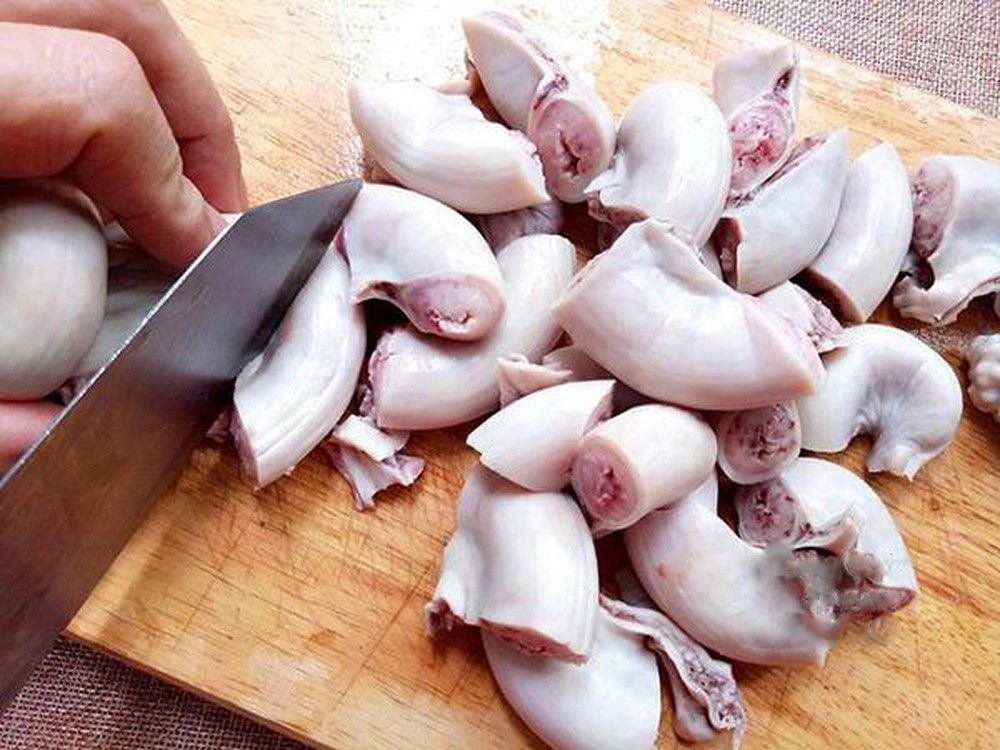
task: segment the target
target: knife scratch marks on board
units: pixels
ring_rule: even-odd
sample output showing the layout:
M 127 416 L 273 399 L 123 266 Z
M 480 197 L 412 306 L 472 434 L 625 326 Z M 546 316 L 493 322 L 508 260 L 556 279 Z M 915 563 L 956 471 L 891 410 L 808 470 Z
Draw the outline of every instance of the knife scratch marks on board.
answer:
M 412 590 L 403 598 L 401 603 L 386 623 L 382 626 L 372 646 L 365 655 L 361 663 L 352 674 L 347 684 L 336 699 L 330 712 L 331 714 L 336 713 L 345 700 L 351 689 L 360 678 L 367 672 L 367 668 L 374 655 L 378 653 L 384 639 L 416 593 Z
M 182 636 L 188 632 L 195 617 L 199 614 L 211 614 L 211 608 L 205 606 L 209 596 L 216 584 L 216 580 L 211 580 L 204 588 L 191 608 L 190 612 L 181 627 L 180 632 L 175 635 L 173 639 L 175 645 L 179 646 Z

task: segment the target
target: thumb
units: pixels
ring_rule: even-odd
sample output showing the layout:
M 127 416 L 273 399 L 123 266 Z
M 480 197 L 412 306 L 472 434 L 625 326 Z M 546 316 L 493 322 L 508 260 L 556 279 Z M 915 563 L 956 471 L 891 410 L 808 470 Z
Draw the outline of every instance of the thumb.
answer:
M 25 450 L 29 448 L 61 411 L 60 406 L 44 401 L 33 402 L 0 402 L 0 476 L 12 465 Z

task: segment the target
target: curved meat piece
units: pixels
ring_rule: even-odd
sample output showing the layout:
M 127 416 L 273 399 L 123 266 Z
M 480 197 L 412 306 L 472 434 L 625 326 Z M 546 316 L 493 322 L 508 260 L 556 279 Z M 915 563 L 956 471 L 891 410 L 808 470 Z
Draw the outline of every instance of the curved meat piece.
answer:
M 787 579 L 790 561 L 787 555 L 754 547 L 741 540 L 716 513 L 717 484 L 714 473 L 701 489 L 669 508 L 654 511 L 625 531 L 625 543 L 635 572 L 648 593 L 665 613 L 698 642 L 731 659 L 761 664 L 823 664 L 830 645 L 828 639 L 808 625 L 805 605 Z
M 59 414 L 62 409 L 57 405 L 47 401 L 31 401 L 29 402 L 0 402 L 0 478 L 18 459 L 46 430 Z
M 886 506 L 865 481 L 842 467 L 821 459 L 802 458 L 783 472 L 780 478 L 740 490 L 735 499 L 741 537 L 754 545 L 788 544 L 827 549 L 843 561 L 843 572 L 835 593 L 834 616 L 860 620 L 869 620 L 889 614 L 911 602 L 917 594 L 918 586 L 906 546 Z M 838 528 L 849 528 L 850 534 L 837 533 Z
M 965 354 L 968 361 L 970 384 L 968 390 L 971 399 L 976 408 L 991 415 L 1000 422 L 1000 334 L 981 335 L 974 340 Z
M 385 461 L 400 452 L 409 440 L 410 433 L 406 431 L 379 429 L 370 417 L 351 414 L 342 421 L 330 434 L 328 440 L 345 447 L 359 451 L 376 461 Z
M 534 362 L 555 344 L 561 332 L 550 310 L 552 304 L 571 279 L 575 264 L 575 248 L 567 239 L 551 235 L 532 235 L 512 242 L 497 255 L 504 282 L 507 311 L 490 338 L 470 344 L 450 342 L 419 334 L 411 328 L 393 330 L 383 335 L 369 361 L 368 374 L 371 385 L 372 413 L 380 427 L 400 429 L 434 429 L 463 423 L 496 409 L 499 401 L 497 374 L 497 357 L 517 353 Z
M 615 156 L 608 171 L 598 176 L 587 188 L 589 209 L 592 216 L 620 230 L 634 222 L 652 218 L 669 223 L 695 246 L 701 246 L 709 237 L 721 213 L 729 186 L 732 153 L 724 119 L 713 101 L 696 87 L 682 82 L 668 82 L 649 88 L 629 105 L 619 126 Z
M 75 367 L 94 342 L 104 312 L 107 276 L 107 252 L 105 239 L 94 206 L 67 184 L 52 182 L 8 182 L 0 185 L 0 366 L 0 400 L 32 401 L 50 394 L 72 375 Z
M 405 189 L 387 185 L 365 184 L 343 222 L 336 245 L 346 255 L 350 267 L 352 300 L 357 302 L 375 298 L 390 301 L 403 311 L 417 330 L 456 340 L 476 340 L 491 334 L 504 310 L 503 284 L 497 262 L 487 243 L 468 220 L 442 203 Z
M 498 382 L 500 397 L 500 407 L 504 408 L 520 398 L 540 390 L 567 382 L 572 379 L 572 373 L 568 370 L 553 368 L 531 362 L 521 354 L 515 354 L 498 358 Z
M 596 175 L 607 168 L 614 150 L 615 134 L 613 117 L 607 106 L 590 86 L 557 58 L 543 41 L 529 31 L 519 19 L 496 11 L 490 11 L 463 18 L 462 24 L 471 57 L 492 104 L 509 125 L 524 132 L 537 147 L 549 188 L 560 200 L 579 203 L 584 197 L 584 189 Z
M 496 213 L 544 203 L 549 200 L 535 146 L 520 133 L 488 121 L 467 96 L 443 94 L 431 87 L 417 82 L 390 82 L 378 84 L 354 82 L 350 90 L 351 117 L 364 145 L 381 167 L 404 186 L 434 198 L 460 211 L 474 213 Z
M 732 673 L 731 665 L 712 656 L 699 644 L 662 613 L 650 608 L 633 606 L 602 596 L 601 605 L 626 629 L 645 636 L 647 646 L 656 652 L 668 673 L 675 706 L 674 729 L 682 739 L 701 741 L 709 739 L 718 731 L 734 731 L 733 746 L 739 747 L 744 732 L 746 719 L 738 687 Z
M 109 269 L 104 317 L 92 346 L 76 365 L 73 374 L 74 379 L 87 379 L 108 363 L 136 330 L 145 318 L 174 282 L 178 274 L 176 270 L 145 257 L 139 256 Z
M 568 372 L 567 380 L 572 381 L 605 379 L 614 377 L 610 372 L 599 365 L 580 348 L 575 345 L 567 345 L 553 350 L 541 358 L 542 365 L 556 372 Z M 613 400 L 614 412 L 619 413 L 638 405 L 647 403 L 651 400 L 621 382 L 617 382 L 614 391 Z
M 705 266 L 717 279 L 724 280 L 724 275 L 718 253 L 710 242 L 697 248 L 698 257 Z
M 475 215 L 473 220 L 495 253 L 514 240 L 532 234 L 560 234 L 564 224 L 562 203 L 557 199 L 539 205 L 502 213 Z
M 859 529 L 851 515 L 855 500 L 840 483 L 834 482 L 831 492 L 813 492 L 807 484 L 803 487 L 801 482 L 794 486 L 792 468 L 816 459 L 800 458 L 779 477 L 736 488 L 733 499 L 738 519 L 738 533 L 743 540 L 755 546 L 783 545 L 794 550 L 823 550 L 840 557 L 846 554 L 857 541 Z M 794 491 L 802 487 L 804 492 Z
M 843 328 L 826 306 L 794 282 L 786 281 L 758 295 L 758 299 L 784 315 L 799 330 L 813 343 L 818 353 L 823 353 L 838 347 Z
M 598 608 L 592 651 L 586 664 L 575 665 L 525 654 L 484 630 L 481 636 L 490 668 L 506 700 L 532 731 L 554 750 L 647 750 L 655 745 L 661 713 L 660 682 L 655 655 L 644 646 L 645 634 L 635 632 L 603 608 Z
M 781 315 L 756 299 L 733 290 L 706 270 L 691 247 L 679 240 L 665 223 L 649 220 L 629 227 L 609 250 L 591 260 L 553 309 L 556 317 L 579 347 L 626 384 L 652 398 L 699 409 L 730 410 L 760 407 L 813 392 L 822 378 L 822 367 L 813 345 Z
M 910 273 L 898 283 L 894 292 L 894 304 L 901 315 L 937 325 L 952 323 L 973 298 L 1000 291 L 1000 162 L 968 156 L 933 156 L 922 162 L 913 183 L 914 225 L 911 253 L 905 269 Z
M 541 358 L 542 364 L 551 368 L 568 370 L 573 380 L 598 380 L 612 377 L 610 373 L 594 361 L 578 346 L 572 344 L 552 350 Z
M 713 71 L 713 97 L 727 121 L 733 148 L 733 160 L 730 197 L 739 197 L 754 190 L 778 170 L 792 153 L 800 86 L 799 52 L 789 43 L 769 48 L 753 48 L 741 51 L 722 59 Z
M 673 702 L 674 711 L 673 728 L 675 733 L 680 739 L 690 743 L 710 742 L 717 737 L 718 733 L 711 725 L 702 707 L 687 689 L 676 669 L 661 657 L 661 662 L 666 673 Z M 733 746 L 738 748 L 741 744 L 741 739 L 733 740 Z
M 501 476 L 526 488 L 536 491 L 559 491 L 570 482 L 570 472 L 581 438 L 611 413 L 613 380 L 592 380 L 562 384 L 543 389 L 519 399 L 486 420 L 468 436 L 467 444 L 480 453 L 481 463 Z
M 713 422 L 718 442 L 718 464 L 728 478 L 738 484 L 751 484 L 776 477 L 798 458 L 801 447 L 801 426 L 795 403 L 788 401 L 756 409 L 722 413 Z
M 906 170 L 894 146 L 888 142 L 883 142 L 860 155 L 851 166 L 836 224 L 823 249 L 806 271 L 808 282 L 845 322 L 856 324 L 867 320 L 890 291 L 904 260 L 913 228 L 913 207 Z
M 887 471 L 911 479 L 924 464 L 945 449 L 956 433 L 962 413 L 962 396 L 959 381 L 947 362 L 932 349 L 907 332 L 889 326 L 865 324 L 846 329 L 842 337 L 843 348 L 825 355 L 826 376 L 824 384 L 818 392 L 797 402 L 802 424 L 802 444 L 805 449 L 822 452 L 841 452 L 857 434 L 871 434 L 874 440 L 866 461 L 869 472 Z
M 848 170 L 847 131 L 842 129 L 826 135 L 811 136 L 800 143 L 784 166 L 754 192 L 728 205 L 714 231 L 713 238 L 726 280 L 739 291 L 754 294 L 764 291 L 787 280 L 807 267 L 818 254 L 829 237 L 837 218 Z
M 591 651 L 598 608 L 598 579 L 595 549 L 581 511 L 570 496 L 560 493 L 534 493 L 511 484 L 478 464 L 468 475 L 458 505 L 458 525 L 445 550 L 438 583 L 426 611 L 428 631 L 432 634 L 453 629 L 458 624 L 476 625 L 528 654 L 549 656 L 577 664 L 586 662 Z
M 411 486 L 423 471 L 425 464 L 424 459 L 397 453 L 379 462 L 362 451 L 326 440 L 322 445 L 331 463 L 349 484 L 358 510 L 368 510 L 375 507 L 374 496 L 383 490 L 396 485 L 407 487 Z
M 358 510 L 374 509 L 374 498 L 377 493 L 394 485 L 411 486 L 422 473 L 425 463 L 423 459 L 399 453 L 408 441 L 409 433 L 404 431 L 381 431 L 369 417 L 350 415 L 336 427 L 322 446 L 333 466 L 349 484 Z
M 634 407 L 591 429 L 579 442 L 572 465 L 572 484 L 577 497 L 592 522 L 592 531 L 597 537 L 630 526 L 655 508 L 668 506 L 691 493 L 713 473 L 716 459 L 716 440 L 711 428 L 699 415 L 680 408 L 662 404 L 648 404 Z
M 338 423 L 354 394 L 365 350 L 365 323 L 361 308 L 350 301 L 348 264 L 340 254 L 331 249 L 325 255 L 305 285 L 300 291 L 262 354 L 245 367 L 236 380 L 232 429 L 245 475 L 259 488 L 290 472 Z

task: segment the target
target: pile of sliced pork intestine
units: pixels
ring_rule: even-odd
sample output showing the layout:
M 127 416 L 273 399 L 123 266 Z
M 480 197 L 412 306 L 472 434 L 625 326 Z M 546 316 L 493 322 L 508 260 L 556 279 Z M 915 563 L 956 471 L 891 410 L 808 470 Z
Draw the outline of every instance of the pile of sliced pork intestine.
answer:
M 496 12 L 465 18 L 469 81 L 435 88 L 418 82 L 354 83 L 350 112 L 366 149 L 393 184 L 365 184 L 334 242 L 264 351 L 239 375 L 232 409 L 212 429 L 216 437 L 233 434 L 248 479 L 259 488 L 281 477 L 318 446 L 352 485 L 358 507 L 370 507 L 381 488 L 415 481 L 424 461 L 401 453 L 410 432 L 458 425 L 492 414 L 468 436 L 481 461 L 467 479 L 427 620 L 432 632 L 479 625 L 490 666 L 506 698 L 532 729 L 554 748 L 650 747 L 660 718 L 659 655 L 674 702 L 676 732 L 695 741 L 729 730 L 738 742 L 746 721 L 728 660 L 777 665 L 821 663 L 844 624 L 883 617 L 912 601 L 918 588 L 904 543 L 885 505 L 863 479 L 834 464 L 799 452 L 837 453 L 861 432 L 872 436 L 867 469 L 912 477 L 954 438 L 963 407 L 959 380 L 941 356 L 906 331 L 865 322 L 890 292 L 898 312 L 936 326 L 951 323 L 973 298 L 1000 290 L 1000 163 L 970 156 L 934 156 L 922 162 L 911 182 L 893 145 L 882 142 L 850 162 L 846 129 L 795 138 L 801 74 L 797 51 L 789 45 L 738 52 L 716 66 L 712 96 L 685 82 L 665 81 L 640 94 L 616 123 L 594 89 L 519 20 Z M 70 392 L 111 357 L 173 279 L 170 272 L 134 254 L 108 257 L 94 208 L 62 185 L 7 184 L 0 203 L 0 422 L 50 419 L 56 407 L 43 399 L 61 384 Z M 593 538 L 621 531 L 638 582 L 619 601 L 601 594 Z M 982 335 L 969 349 L 972 399 L 978 408 L 999 413 L 1000 342 Z M 584 202 L 610 247 L 577 272 L 574 246 L 562 236 L 562 202 Z M 388 301 L 407 319 L 370 338 L 365 300 Z M 719 477 L 739 519 L 735 530 L 718 515 Z M 481 88 L 503 122 L 488 119 L 471 99 Z M 19 312 L 40 299 L 48 306 L 44 319 Z M 16 435 L 0 449 L 0 461 L 19 452 Z

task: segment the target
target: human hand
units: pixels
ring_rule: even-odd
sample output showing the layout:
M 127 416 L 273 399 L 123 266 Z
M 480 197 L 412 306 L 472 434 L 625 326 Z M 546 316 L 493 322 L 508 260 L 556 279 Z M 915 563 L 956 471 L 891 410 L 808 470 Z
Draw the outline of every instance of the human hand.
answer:
M 232 124 L 225 106 L 193 48 L 159 0 L 3 0 L 0 11 L 0 103 L 0 178 L 67 177 L 104 211 L 118 220 L 140 247 L 175 266 L 185 265 L 201 251 L 224 225 L 219 212 L 242 211 L 246 200 Z
M 224 104 L 190 43 L 158 0 L 2 0 L 0 8 L 0 136 L 0 179 L 59 177 L 74 183 L 108 216 L 118 220 L 139 247 L 177 267 L 188 264 L 225 225 L 219 212 L 237 212 L 245 208 L 246 196 L 232 124 Z M 0 403 L 0 473 L 26 449 L 60 411 L 56 405 L 45 401 Z

